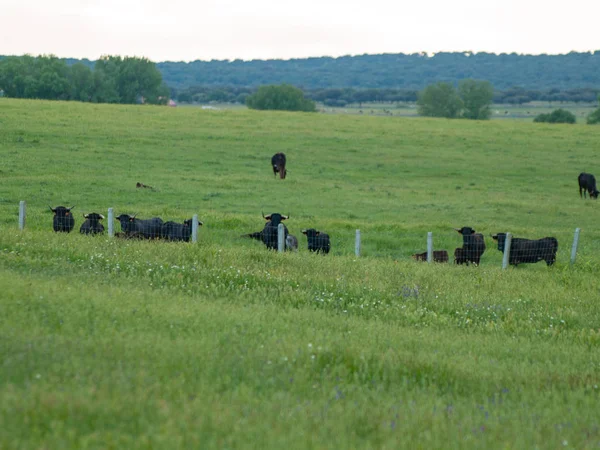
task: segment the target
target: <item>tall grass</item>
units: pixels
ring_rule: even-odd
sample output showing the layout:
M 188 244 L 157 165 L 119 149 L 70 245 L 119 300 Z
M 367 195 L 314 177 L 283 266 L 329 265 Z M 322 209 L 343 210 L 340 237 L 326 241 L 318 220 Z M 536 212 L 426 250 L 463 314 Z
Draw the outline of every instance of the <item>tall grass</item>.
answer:
M 600 132 L 592 127 L 542 126 L 507 121 L 479 122 L 134 107 L 0 100 L 0 108 L 0 227 L 0 448 L 596 448 L 600 443 L 598 411 L 600 354 L 597 203 L 578 199 L 576 177 L 582 169 L 594 173 L 594 157 Z M 180 220 L 197 213 L 205 223 L 198 244 L 129 241 L 52 232 L 48 205 L 74 204 L 80 213 L 107 209 Z M 524 237 L 558 236 L 560 253 L 555 268 L 539 264 L 501 271 L 500 256 L 490 239 L 480 267 L 417 264 L 407 256 L 424 249 L 426 231 L 434 231 L 437 246 L 451 250 L 462 242 L 453 229 L 465 224 L 487 234 L 507 230 Z M 239 235 L 262 228 L 261 211 L 291 214 L 287 225 L 302 243 L 299 253 L 277 254 Z M 333 251 L 326 256 L 308 254 L 299 231 L 311 225 L 332 235 Z M 275 151 L 285 151 L 289 162 L 287 180 L 274 179 L 268 162 Z M 574 267 L 567 262 L 574 227 L 583 227 L 581 252 Z M 17 231 L 18 200 L 28 201 L 27 228 Z M 354 228 L 362 229 L 365 257 L 352 255 Z M 155 190 L 136 190 L 136 181 L 155 186 Z

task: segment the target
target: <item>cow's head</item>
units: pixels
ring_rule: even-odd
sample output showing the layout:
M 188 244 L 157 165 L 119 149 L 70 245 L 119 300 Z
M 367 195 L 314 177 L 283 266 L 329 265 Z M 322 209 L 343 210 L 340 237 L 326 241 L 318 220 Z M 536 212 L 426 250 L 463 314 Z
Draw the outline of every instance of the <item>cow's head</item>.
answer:
M 503 252 L 506 238 L 506 233 L 498 233 L 494 235 L 491 235 L 492 239 L 497 242 L 499 250 Z
M 131 216 L 127 214 L 122 214 L 115 218 L 120 222 L 122 232 L 128 232 L 132 230 L 133 223 L 135 222 L 135 215 Z
M 193 221 L 193 217 L 192 219 L 188 219 L 184 220 L 183 225 L 186 226 L 192 227 Z M 203 225 L 203 222 L 199 220 L 198 221 L 198 225 L 201 226 Z
M 463 235 L 464 236 L 471 235 L 475 233 L 475 231 L 473 228 L 469 227 L 464 227 L 460 228 L 454 228 L 458 233 Z
M 76 206 L 72 206 L 69 208 L 62 206 L 58 206 L 55 208 L 49 207 L 50 209 L 56 217 L 67 217 L 71 215 L 71 210 Z
M 590 197 L 596 199 L 597 199 L 599 194 L 600 194 L 600 191 L 596 190 L 594 190 L 594 191 L 590 193 Z
M 317 230 L 313 228 L 309 229 L 302 230 L 302 233 L 308 237 L 306 238 L 312 238 L 316 237 L 320 235 L 320 231 Z
M 278 213 L 273 213 L 265 216 L 263 212 L 263 217 L 265 220 L 270 221 L 272 225 L 277 225 L 284 220 L 286 220 L 289 218 L 289 214 L 288 216 L 282 215 Z
M 101 214 L 97 213 L 90 213 L 88 214 L 83 214 L 84 218 L 90 221 L 91 222 L 97 222 L 106 218 Z

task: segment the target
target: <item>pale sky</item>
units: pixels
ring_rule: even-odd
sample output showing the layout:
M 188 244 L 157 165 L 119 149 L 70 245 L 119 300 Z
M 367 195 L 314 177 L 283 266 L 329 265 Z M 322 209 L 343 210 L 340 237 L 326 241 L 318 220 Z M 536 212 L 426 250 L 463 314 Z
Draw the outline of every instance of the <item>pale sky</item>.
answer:
M 367 54 L 453 51 L 539 53 L 552 54 L 600 50 L 600 0 L 553 1 L 549 0 L 304 0 L 300 1 L 272 0 L 0 0 L 0 55 L 45 54 L 94 60 L 103 55 L 144 56 L 156 62 L 222 59 L 279 59 Z

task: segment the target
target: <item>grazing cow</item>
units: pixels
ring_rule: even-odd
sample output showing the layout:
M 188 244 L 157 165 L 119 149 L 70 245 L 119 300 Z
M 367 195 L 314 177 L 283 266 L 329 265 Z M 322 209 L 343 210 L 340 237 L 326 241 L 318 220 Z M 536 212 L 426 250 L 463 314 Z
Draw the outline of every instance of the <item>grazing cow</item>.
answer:
M 319 253 L 327 254 L 330 250 L 330 240 L 329 235 L 321 232 L 313 228 L 309 229 L 302 230 L 302 233 L 307 236 L 308 246 L 308 250 Z
M 466 264 L 473 263 L 479 266 L 481 256 L 485 251 L 486 247 L 483 235 L 480 233 L 476 233 L 475 230 L 470 227 L 455 228 L 455 230 L 463 236 L 463 247 L 457 252 L 458 249 L 455 250 L 455 264 Z
M 262 241 L 267 247 L 267 248 L 277 250 L 278 248 L 278 226 L 283 220 L 287 220 L 289 216 L 282 215 L 278 213 L 274 213 L 266 216 L 263 213 L 263 217 L 266 221 L 264 228 L 260 232 L 256 232 L 244 235 L 241 237 L 248 237 Z M 286 241 L 289 234 L 287 227 L 283 225 Z
M 281 179 L 285 179 L 287 173 L 286 166 L 286 157 L 284 153 L 279 152 L 279 153 L 274 154 L 271 161 L 273 169 L 275 177 L 279 173 Z
M 49 207 L 54 214 L 53 221 L 53 228 L 55 232 L 65 232 L 69 233 L 73 230 L 75 221 L 73 215 L 72 217 L 71 210 L 76 206 L 72 206 L 69 208 L 62 206 L 58 206 L 55 208 Z
M 580 197 L 586 198 L 586 191 L 589 192 L 590 198 L 598 199 L 599 192 L 596 187 L 596 181 L 594 175 L 587 173 L 581 172 L 578 177 L 579 189 Z
M 289 234 L 286 238 L 286 250 L 294 251 L 298 251 L 298 239 L 293 235 Z
M 513 237 L 511 240 L 509 260 L 509 265 L 517 265 L 523 263 L 535 263 L 544 260 L 548 266 L 553 265 L 556 260 L 556 256 L 558 245 L 557 239 L 553 237 L 547 237 L 537 240 L 533 240 Z M 498 250 L 504 253 L 506 237 L 506 233 L 500 233 L 491 236 L 498 244 Z
M 116 218 L 121 224 L 122 231 L 126 234 L 139 233 L 146 239 L 161 238 L 161 230 L 163 223 L 162 219 L 156 217 L 151 219 L 143 220 L 126 214 L 122 214 Z
M 83 215 L 86 220 L 82 224 L 80 228 L 80 234 L 100 234 L 104 232 L 104 225 L 99 221 L 104 219 L 104 215 L 97 213 L 91 213 Z
M 182 224 L 170 221 L 163 224 L 161 228 L 161 238 L 171 241 L 182 241 L 189 242 L 191 238 L 192 230 L 192 219 L 186 219 Z M 198 221 L 198 225 L 202 226 L 204 222 Z
M 448 254 L 446 250 L 441 250 L 435 251 L 434 249 L 433 254 L 433 262 L 443 263 L 447 263 L 449 259 Z M 427 261 L 427 251 L 422 253 L 412 255 L 412 258 L 418 261 Z

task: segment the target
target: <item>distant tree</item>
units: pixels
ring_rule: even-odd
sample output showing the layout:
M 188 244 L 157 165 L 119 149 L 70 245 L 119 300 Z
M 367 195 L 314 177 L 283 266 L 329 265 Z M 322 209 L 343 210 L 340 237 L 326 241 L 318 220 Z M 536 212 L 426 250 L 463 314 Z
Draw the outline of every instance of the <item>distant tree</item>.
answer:
M 419 115 L 431 117 L 437 117 L 454 118 L 458 117 L 464 104 L 452 84 L 444 82 L 439 82 L 425 88 L 423 91 L 419 92 L 417 102 Z
M 587 118 L 587 124 L 600 124 L 600 107 L 593 111 Z M 600 94 L 598 97 L 598 101 L 600 104 Z
M 313 100 L 305 98 L 302 90 L 293 86 L 285 84 L 277 85 L 261 86 L 256 92 L 246 98 L 246 104 L 250 109 L 267 110 L 280 110 L 295 111 L 316 112 L 316 106 Z
M 539 122 L 552 123 L 565 123 L 572 124 L 576 123 L 576 116 L 570 112 L 566 110 L 562 109 L 557 109 L 550 113 L 544 114 L 540 114 L 534 118 L 534 122 L 541 123 Z
M 493 86 L 487 81 L 480 81 L 469 79 L 459 82 L 458 92 L 463 102 L 463 108 L 462 116 L 467 119 L 486 120 L 490 118 L 491 112 L 490 107 L 494 94 Z
M 95 85 L 94 80 L 94 75 L 89 67 L 81 63 L 76 63 L 70 67 L 70 99 L 86 102 L 90 102 L 94 94 Z

